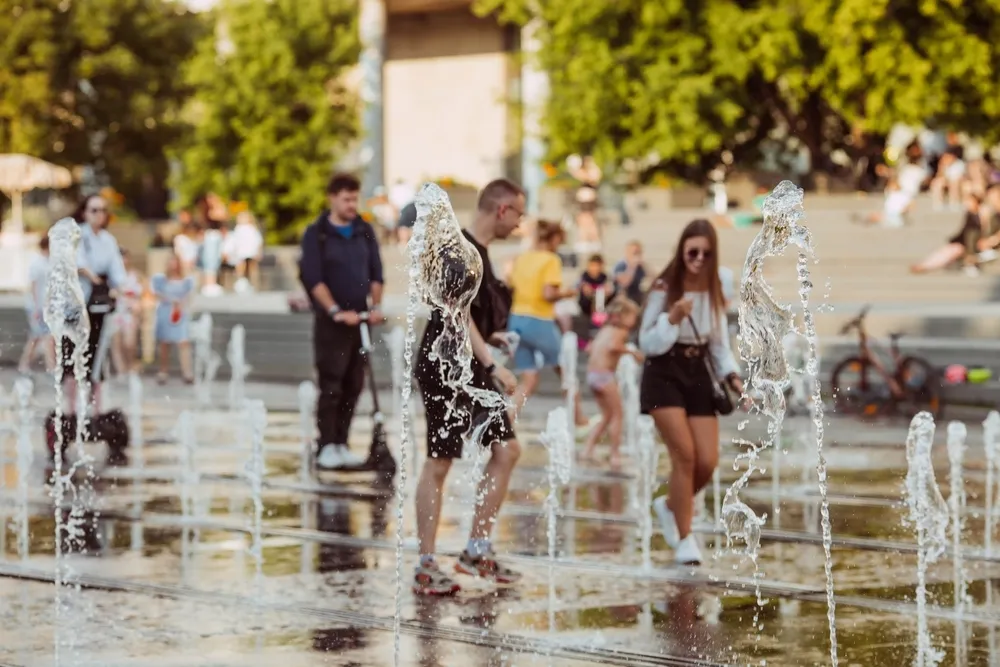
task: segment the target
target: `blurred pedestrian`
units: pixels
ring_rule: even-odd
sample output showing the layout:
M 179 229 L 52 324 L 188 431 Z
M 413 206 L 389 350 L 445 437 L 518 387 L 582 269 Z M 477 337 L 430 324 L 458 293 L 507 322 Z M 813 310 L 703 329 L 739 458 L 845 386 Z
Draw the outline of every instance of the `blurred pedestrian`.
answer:
M 20 359 L 18 368 L 20 373 L 25 374 L 30 373 L 30 367 L 36 353 L 40 349 L 44 355 L 46 371 L 51 372 L 55 367 L 55 350 L 54 341 L 43 317 L 44 311 L 46 287 L 49 269 L 49 240 L 46 233 L 39 242 L 39 252 L 32 259 L 29 265 L 29 288 L 26 298 L 25 308 L 29 327 L 29 336 Z
M 717 383 L 724 382 L 739 396 L 743 388 L 738 365 L 730 349 L 723 293 L 718 270 L 718 241 L 715 229 L 708 220 L 694 220 L 683 230 L 673 259 L 655 280 L 647 300 L 640 329 L 640 347 L 646 356 L 640 388 L 640 406 L 643 413 L 651 415 L 670 455 L 671 467 L 668 498 L 660 497 L 653 503 L 667 544 L 675 550 L 675 561 L 684 564 L 698 564 L 702 559 L 700 549 L 691 529 L 695 496 L 712 478 L 719 456 L 718 391 Z
M 368 311 L 368 323 L 375 325 L 385 320 L 380 311 L 383 291 L 383 269 L 378 242 L 373 228 L 358 215 L 360 181 L 350 174 L 336 174 L 330 181 L 326 190 L 329 207 L 304 232 L 301 243 L 301 279 L 314 311 L 313 344 L 319 386 L 317 425 L 319 433 L 317 465 L 323 469 L 358 465 L 363 461 L 350 452 L 348 442 L 350 427 L 356 405 L 364 385 L 364 362 L 361 355 L 361 313 Z
M 626 245 L 623 259 L 617 263 L 613 269 L 613 275 L 617 291 L 636 303 L 642 303 L 644 299 L 644 292 L 643 287 L 647 274 L 643 261 L 643 250 L 640 241 L 631 241 Z
M 189 327 L 191 311 L 190 300 L 195 288 L 194 278 L 184 275 L 182 264 L 176 255 L 172 255 L 168 260 L 165 273 L 153 276 L 151 283 L 152 291 L 157 301 L 155 337 L 159 347 L 159 364 L 158 383 L 163 384 L 167 381 L 168 373 L 170 345 L 177 348 L 184 382 L 193 385 Z

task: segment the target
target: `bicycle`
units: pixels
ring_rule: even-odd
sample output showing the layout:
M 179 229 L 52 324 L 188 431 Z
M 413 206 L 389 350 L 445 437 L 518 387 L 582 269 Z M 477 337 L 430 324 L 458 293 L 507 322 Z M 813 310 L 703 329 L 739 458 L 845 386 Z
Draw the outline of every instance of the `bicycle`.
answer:
M 831 374 L 831 386 L 837 411 L 843 414 L 870 416 L 884 416 L 899 415 L 909 418 L 921 411 L 928 411 L 939 419 L 943 407 L 938 373 L 927 360 L 915 355 L 903 355 L 899 348 L 899 340 L 904 334 L 900 332 L 889 333 L 889 350 L 894 369 L 888 370 L 872 351 L 864 322 L 871 306 L 865 306 L 857 316 L 842 327 L 841 336 L 857 330 L 859 343 L 858 354 L 849 356 L 836 364 Z

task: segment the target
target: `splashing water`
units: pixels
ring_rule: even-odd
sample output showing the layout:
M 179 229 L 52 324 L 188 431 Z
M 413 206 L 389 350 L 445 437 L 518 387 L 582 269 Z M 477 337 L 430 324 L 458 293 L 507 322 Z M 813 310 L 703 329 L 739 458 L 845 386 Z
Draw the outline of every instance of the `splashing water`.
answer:
M 245 349 L 245 327 L 241 324 L 237 324 L 232 328 L 227 349 L 227 356 L 231 371 L 229 385 L 229 408 L 234 410 L 244 406 L 246 378 L 251 369 L 246 362 Z
M 985 457 L 986 462 L 985 517 L 985 540 L 984 547 L 987 556 L 994 556 L 993 542 L 997 512 L 997 507 L 1000 502 L 1000 489 L 996 488 L 1000 480 L 998 476 L 1000 472 L 1000 413 L 991 410 L 983 424 Z
M 639 458 L 640 496 L 640 506 L 643 510 L 639 516 L 641 535 L 641 549 L 643 570 L 649 573 L 652 569 L 651 542 L 653 531 L 653 522 L 650 510 L 653 504 L 656 487 L 657 471 L 659 452 L 654 434 L 655 425 L 651 416 L 641 415 L 636 419 L 637 435 L 636 449 Z
M 567 438 L 568 431 L 566 410 L 561 407 L 551 411 L 548 415 L 545 431 L 541 435 L 541 440 L 548 452 L 548 478 L 549 490 L 545 503 L 547 514 L 547 533 L 548 545 L 549 627 L 550 633 L 555 631 L 555 609 L 557 603 L 554 568 L 557 550 L 557 515 L 559 508 L 559 487 L 569 483 L 571 476 L 571 462 L 573 454 L 573 442 Z
M 16 466 L 18 483 L 17 488 L 17 552 L 22 566 L 26 566 L 30 555 L 29 477 L 34 458 L 31 434 L 34 427 L 34 412 L 31 405 L 33 386 L 31 379 L 21 377 L 16 380 L 14 386 L 17 407 Z M 22 586 L 20 592 L 20 623 L 26 634 L 33 630 L 33 622 L 30 616 L 28 592 L 26 587 Z M 21 654 L 22 663 L 26 662 L 27 656 Z M 0 526 L 0 530 L 6 530 L 6 526 Z
M 21 377 L 16 380 L 14 386 L 17 409 L 16 463 L 18 483 L 17 494 L 18 501 L 17 536 L 17 552 L 22 563 L 27 561 L 30 552 L 29 537 L 29 515 L 28 510 L 29 488 L 29 477 L 34 458 L 31 436 L 34 425 L 34 412 L 31 405 L 33 386 L 31 379 Z
M 249 553 L 254 563 L 253 597 L 255 601 L 258 631 L 256 635 L 257 649 L 260 650 L 262 641 L 261 630 L 263 594 L 263 505 L 262 498 L 265 467 L 264 439 L 268 420 L 268 415 L 264 402 L 259 400 L 244 400 L 244 418 L 250 432 L 250 454 L 245 467 L 245 475 L 250 486 L 253 511 L 250 523 L 251 545 Z
M 412 390 L 416 314 L 424 302 L 441 318 L 442 330 L 428 352 L 428 359 L 437 365 L 443 386 L 465 393 L 483 410 L 477 412 L 469 430 L 469 438 L 478 443 L 491 423 L 502 418 L 509 406 L 505 397 L 494 391 L 471 386 L 473 354 L 468 320 L 470 307 L 485 274 L 481 255 L 464 236 L 446 193 L 438 185 L 427 183 L 420 188 L 415 201 L 417 216 L 409 243 L 407 322 L 403 356 L 405 369 L 400 400 L 402 407 L 400 461 L 400 478 L 397 486 L 396 605 L 394 617 L 394 665 L 400 665 L 400 641 L 403 521 L 406 490 L 406 456 L 412 436 L 409 407 Z M 457 400 L 444 417 L 450 420 L 465 417 L 456 413 L 465 409 Z
M 72 524 L 78 513 L 71 510 L 69 521 L 63 521 L 63 504 L 68 491 L 74 496 L 73 507 L 80 507 L 72 481 L 78 463 L 64 471 L 63 399 L 62 388 L 64 376 L 62 360 L 66 343 L 73 345 L 73 366 L 78 394 L 86 395 L 86 382 L 84 360 L 90 329 L 90 321 L 78 275 L 76 254 L 81 235 L 78 224 L 71 218 L 62 218 L 48 232 L 50 244 L 50 268 L 47 282 L 43 318 L 56 341 L 56 359 L 55 378 L 56 394 L 54 423 L 55 441 L 51 492 L 55 508 L 55 582 L 54 663 L 61 664 L 62 632 L 66 624 L 63 589 L 69 575 L 63 544 L 66 537 L 68 550 L 72 551 L 76 527 Z M 83 414 L 76 428 L 77 451 L 82 451 Z
M 192 322 L 190 326 L 190 336 L 194 352 L 194 364 L 195 396 L 199 403 L 207 405 L 211 403 L 211 385 L 221 365 L 221 360 L 217 352 L 212 349 L 213 318 L 210 313 L 203 313 L 200 317 Z
M 314 429 L 314 411 L 317 399 L 317 390 L 315 384 L 310 381 L 303 381 L 298 388 L 299 417 L 300 431 L 302 439 L 303 454 L 300 460 L 300 480 L 303 484 L 315 482 L 315 445 L 313 437 Z
M 785 338 L 793 332 L 791 305 L 778 303 L 763 273 L 766 258 L 782 256 L 791 244 L 799 248 L 797 265 L 800 303 L 802 307 L 808 348 L 806 372 L 812 379 L 811 411 L 818 455 L 817 469 L 821 501 L 831 659 L 834 666 L 838 664 L 831 552 L 832 530 L 830 526 L 826 484 L 826 464 L 822 449 L 823 437 L 823 413 L 818 376 L 817 338 L 809 298 L 812 286 L 807 263 L 815 257 L 808 228 L 801 224 L 803 191 L 788 181 L 783 181 L 768 196 L 763 206 L 764 224 L 748 250 L 741 285 L 739 352 L 749 369 L 745 390 L 756 408 L 768 419 L 767 435 L 761 443 L 737 442 L 745 447 L 736 458 L 736 467 L 745 460 L 747 468 L 726 493 L 721 512 L 728 545 L 735 539 L 744 541 L 748 548 L 742 553 L 754 562 L 754 577 L 758 584 L 757 596 L 760 603 L 759 580 L 756 555 L 759 546 L 745 542 L 758 534 L 765 517 L 758 517 L 739 498 L 739 491 L 744 488 L 755 472 L 763 472 L 759 456 L 769 447 L 777 447 L 786 409 L 784 393 L 790 382 L 790 368 L 785 356 Z
M 195 459 L 197 444 L 194 417 L 190 411 L 184 410 L 178 417 L 178 421 L 174 428 L 174 436 L 179 444 L 179 459 L 180 467 L 179 478 L 182 518 L 182 533 L 181 564 L 182 578 L 186 583 L 189 573 L 189 552 L 190 528 L 189 523 L 195 518 L 197 510 L 195 495 L 199 480 Z
M 620 387 L 621 400 L 623 409 L 624 442 L 622 448 L 622 454 L 631 454 L 636 452 L 637 426 L 640 414 L 639 391 L 639 367 L 635 357 L 630 354 L 623 354 L 616 369 L 617 380 Z M 649 505 L 643 506 L 648 509 Z
M 949 509 L 940 491 L 934 475 L 932 452 L 935 429 L 933 417 L 927 412 L 920 412 L 912 420 L 906 442 L 906 452 L 908 467 L 904 489 L 908 511 L 908 523 L 917 533 L 918 561 L 916 597 L 918 634 L 915 667 L 932 667 L 938 664 L 943 657 L 943 652 L 933 647 L 928 625 L 926 576 L 928 565 L 937 561 L 947 548 L 947 536 L 949 521 Z
M 964 483 L 963 463 L 966 447 L 967 428 L 962 422 L 953 421 L 949 424 L 947 432 L 947 448 L 950 466 L 949 480 L 950 484 L 950 492 L 948 503 L 951 516 L 954 609 L 956 614 L 956 653 L 955 662 L 958 666 L 967 662 L 967 651 L 963 615 L 969 600 L 967 593 L 967 575 L 965 571 L 961 542 L 964 524 L 963 518 L 966 508 L 967 501 Z
M 575 332 L 570 331 L 562 335 L 559 360 L 561 371 L 561 385 L 565 396 L 568 415 L 572 417 L 567 422 L 568 436 L 572 442 L 575 438 L 575 427 L 576 397 L 578 390 L 578 358 L 579 352 L 578 337 Z

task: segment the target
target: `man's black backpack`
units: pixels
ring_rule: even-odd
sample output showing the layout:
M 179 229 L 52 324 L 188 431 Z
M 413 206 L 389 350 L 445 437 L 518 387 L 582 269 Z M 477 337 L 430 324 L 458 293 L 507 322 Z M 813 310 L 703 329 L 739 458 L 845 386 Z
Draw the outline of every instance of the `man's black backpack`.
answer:
M 324 260 L 326 246 L 329 234 L 329 231 L 326 224 L 326 215 L 318 221 L 312 224 L 317 227 L 317 245 L 319 249 L 320 255 L 323 278 L 325 282 L 325 264 Z M 362 225 L 363 235 L 365 240 L 377 246 L 377 241 L 374 230 L 370 224 L 365 223 Z M 299 281 L 305 291 L 308 298 L 312 299 L 308 286 L 305 285 L 302 272 L 302 259 L 304 255 L 304 247 L 300 253 L 299 266 Z M 305 238 L 305 234 L 303 234 L 303 239 Z

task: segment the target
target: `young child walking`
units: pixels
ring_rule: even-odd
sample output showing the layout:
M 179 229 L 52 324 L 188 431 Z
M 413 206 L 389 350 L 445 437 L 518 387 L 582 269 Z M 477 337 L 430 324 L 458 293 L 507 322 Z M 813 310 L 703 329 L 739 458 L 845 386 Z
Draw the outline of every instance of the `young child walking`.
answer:
M 170 345 L 174 345 L 178 348 L 183 379 L 188 384 L 194 383 L 191 365 L 189 328 L 190 312 L 189 301 L 195 286 L 192 277 L 185 277 L 180 259 L 174 255 L 169 258 L 165 274 L 157 274 L 152 279 L 152 290 L 157 299 L 156 320 L 156 339 L 159 346 L 160 369 L 157 378 L 159 384 L 166 384 Z
M 587 461 L 595 461 L 594 453 L 598 442 L 606 433 L 610 437 L 611 451 L 609 462 L 611 466 L 617 468 L 621 463 L 620 451 L 622 431 L 623 411 L 619 389 L 616 378 L 616 372 L 619 361 L 624 354 L 630 354 L 641 362 L 641 354 L 627 343 L 639 320 L 640 306 L 628 298 L 621 296 L 614 299 L 606 309 L 607 319 L 590 344 L 586 381 L 594 395 L 601 412 L 601 419 L 588 438 L 582 458 Z

